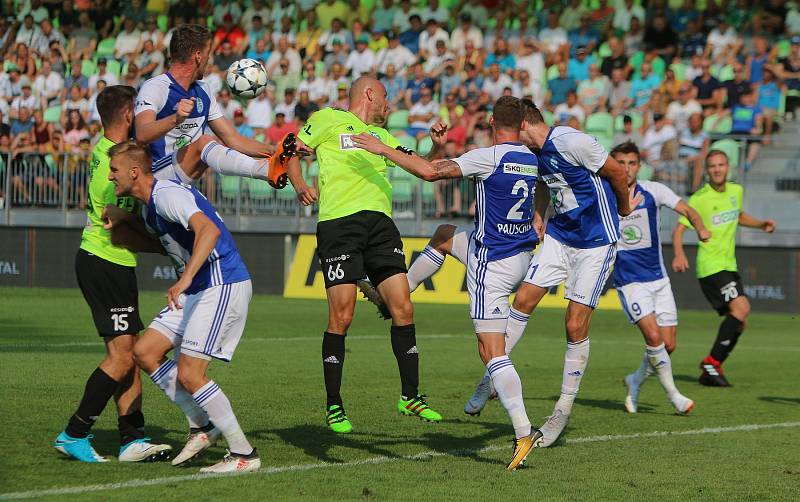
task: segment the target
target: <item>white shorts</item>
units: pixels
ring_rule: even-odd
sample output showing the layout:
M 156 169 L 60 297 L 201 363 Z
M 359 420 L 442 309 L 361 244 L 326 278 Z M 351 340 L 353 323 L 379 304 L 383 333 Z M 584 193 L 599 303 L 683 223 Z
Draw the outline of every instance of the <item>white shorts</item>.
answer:
M 669 278 L 665 277 L 656 281 L 632 283 L 616 288 L 624 311 L 632 324 L 636 324 L 643 318 L 651 314 L 655 315 L 658 326 L 677 326 L 677 310 Z
M 505 333 L 510 309 L 509 296 L 519 285 L 526 274 L 531 257 L 531 252 L 523 252 L 501 260 L 491 261 L 480 260 L 475 254 L 475 241 L 471 238 L 472 229 L 458 228 L 453 238 L 452 255 L 467 267 L 467 285 L 470 301 L 470 310 L 476 333 Z
M 252 290 L 251 280 L 215 286 L 191 295 L 181 295 L 179 302 L 184 308 L 175 310 L 163 309 L 149 326 L 169 339 L 174 347 L 180 347 L 181 352 L 203 359 L 217 358 L 226 361 L 230 361 L 244 331 Z
M 154 177 L 159 180 L 171 180 L 190 185 L 194 185 L 196 181 L 185 174 L 177 159 L 178 150 L 171 154 L 161 158 L 154 162 L 152 166 Z
M 543 288 L 550 288 L 565 282 L 565 299 L 586 305 L 592 308 L 596 307 L 604 286 L 612 270 L 616 254 L 616 243 L 589 249 L 575 248 L 562 243 L 549 235 L 545 235 L 542 245 L 531 261 L 529 269 L 524 281 Z

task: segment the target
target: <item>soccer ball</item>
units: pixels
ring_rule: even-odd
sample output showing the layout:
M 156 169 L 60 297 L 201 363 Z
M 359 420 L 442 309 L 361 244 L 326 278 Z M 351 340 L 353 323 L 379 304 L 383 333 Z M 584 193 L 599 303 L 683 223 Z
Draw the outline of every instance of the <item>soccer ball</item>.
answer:
M 260 62 L 249 58 L 246 58 L 233 62 L 227 71 L 226 80 L 228 86 L 234 95 L 245 99 L 251 99 L 263 93 L 266 88 L 268 80 L 266 70 Z

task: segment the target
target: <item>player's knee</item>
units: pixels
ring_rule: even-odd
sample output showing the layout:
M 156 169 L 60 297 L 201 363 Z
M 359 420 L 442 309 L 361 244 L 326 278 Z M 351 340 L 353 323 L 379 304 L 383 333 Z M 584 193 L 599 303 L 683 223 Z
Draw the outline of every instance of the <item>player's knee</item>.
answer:
M 345 311 L 340 311 L 338 312 L 332 312 L 329 321 L 329 331 L 340 333 L 346 333 L 352 323 L 353 313 Z
M 397 325 L 405 325 L 413 323 L 413 305 L 410 300 L 409 301 L 405 301 L 398 305 L 394 305 L 390 307 L 392 317 Z
M 574 341 L 580 341 L 574 338 L 583 338 L 584 333 L 586 328 L 585 323 L 581 318 L 577 317 L 571 317 L 566 320 L 565 324 L 567 335 Z
M 190 145 L 191 147 L 196 148 L 198 151 L 202 151 L 210 142 L 215 141 L 214 137 L 206 134 L 200 136 L 197 140 Z
M 160 358 L 147 348 L 145 343 L 137 343 L 133 350 L 133 362 L 139 367 L 148 372 L 152 372 L 158 365 Z
M 189 392 L 193 393 L 203 385 L 202 375 L 188 369 L 180 364 L 178 364 L 177 380 L 181 386 Z
M 444 250 L 439 248 L 443 247 L 442 246 L 453 238 L 456 228 L 454 225 L 447 224 L 443 224 L 438 226 L 431 239 L 430 244 L 431 246 L 444 254 Z
M 677 342 L 675 341 L 664 341 L 665 348 L 668 354 L 672 354 L 676 349 L 677 347 Z
M 107 354 L 106 361 L 109 367 L 112 368 L 114 373 L 118 375 L 123 375 L 127 374 L 135 368 L 136 364 L 133 351 L 115 351 Z
M 743 322 L 745 322 L 748 315 L 749 315 L 751 308 L 749 302 L 746 298 L 743 298 L 742 301 L 735 302 L 731 304 L 730 309 L 730 314 L 738 319 Z

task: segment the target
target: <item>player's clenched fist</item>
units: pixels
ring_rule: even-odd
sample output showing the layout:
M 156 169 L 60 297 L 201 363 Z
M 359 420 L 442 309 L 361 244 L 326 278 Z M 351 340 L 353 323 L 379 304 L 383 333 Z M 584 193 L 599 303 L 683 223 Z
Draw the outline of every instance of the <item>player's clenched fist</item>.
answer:
M 181 124 L 191 113 L 194 108 L 196 99 L 194 97 L 190 99 L 181 99 L 176 107 L 176 124 Z

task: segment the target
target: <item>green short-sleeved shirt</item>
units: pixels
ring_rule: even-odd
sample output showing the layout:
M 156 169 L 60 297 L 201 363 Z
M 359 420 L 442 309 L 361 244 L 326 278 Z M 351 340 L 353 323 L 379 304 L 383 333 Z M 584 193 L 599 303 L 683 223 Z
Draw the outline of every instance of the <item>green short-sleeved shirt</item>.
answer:
M 101 258 L 119 265 L 136 267 L 136 254 L 126 249 L 112 245 L 110 232 L 103 228 L 102 214 L 106 205 L 113 204 L 131 212 L 136 208 L 136 200 L 130 197 L 124 197 L 118 198 L 115 193 L 115 186 L 108 178 L 110 167 L 110 159 L 107 151 L 115 144 L 104 136 L 93 149 L 90 167 L 90 178 L 87 201 L 87 222 L 83 232 L 80 248 Z
M 350 112 L 332 108 L 326 108 L 311 115 L 308 121 L 298 134 L 298 138 L 309 147 L 315 149 L 319 168 L 319 221 L 331 220 L 367 210 L 381 212 L 391 217 L 392 205 L 392 188 L 387 175 L 387 167 L 394 165 L 382 157 L 356 147 L 353 143 L 351 137 L 360 133 L 367 132 L 378 138 L 390 147 L 395 148 L 400 145 L 399 141 L 381 127 L 366 124 Z
M 700 214 L 706 227 L 711 233 L 711 239 L 707 242 L 700 242 L 697 256 L 696 271 L 697 278 L 703 278 L 724 270 L 731 271 L 737 271 L 737 265 L 735 253 L 735 241 L 739 218 L 743 208 L 743 186 L 728 181 L 723 192 L 716 191 L 708 183 L 690 197 L 688 204 Z M 680 217 L 679 223 L 692 229 L 692 226 L 686 217 Z

